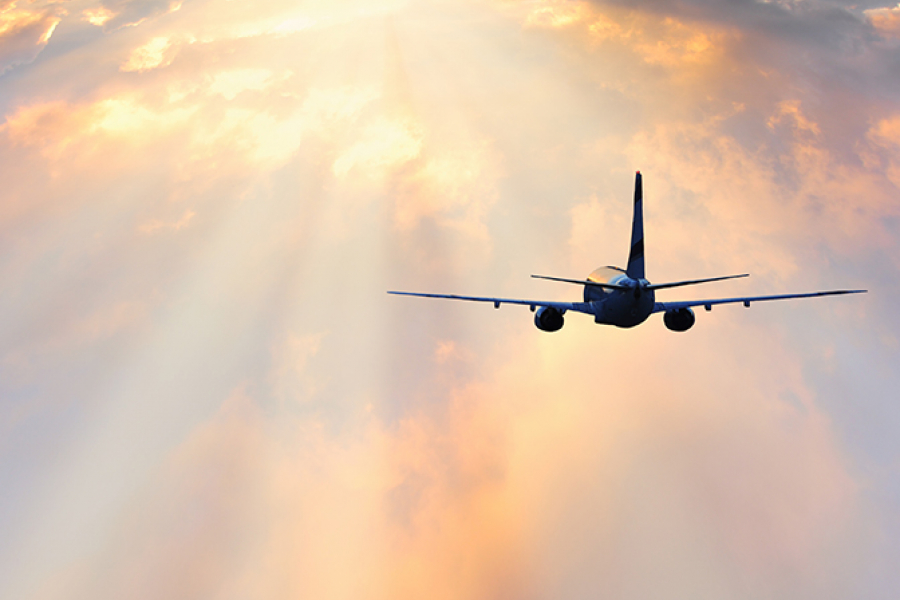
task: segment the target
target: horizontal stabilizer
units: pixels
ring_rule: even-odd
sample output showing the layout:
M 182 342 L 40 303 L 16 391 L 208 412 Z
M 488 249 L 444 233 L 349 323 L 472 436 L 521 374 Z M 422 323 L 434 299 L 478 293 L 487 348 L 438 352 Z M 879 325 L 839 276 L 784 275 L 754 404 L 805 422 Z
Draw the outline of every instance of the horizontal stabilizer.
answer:
M 598 287 L 607 289 L 624 290 L 629 290 L 629 287 L 615 284 L 595 282 L 590 280 L 582 280 L 562 278 L 538 275 L 531 275 L 531 277 L 540 279 L 577 284 L 592 287 Z
M 740 275 L 725 276 L 710 278 L 691 280 L 658 284 L 650 284 L 645 288 L 649 290 L 654 290 L 678 287 L 725 280 L 739 278 L 748 277 L 750 274 L 738 274 Z

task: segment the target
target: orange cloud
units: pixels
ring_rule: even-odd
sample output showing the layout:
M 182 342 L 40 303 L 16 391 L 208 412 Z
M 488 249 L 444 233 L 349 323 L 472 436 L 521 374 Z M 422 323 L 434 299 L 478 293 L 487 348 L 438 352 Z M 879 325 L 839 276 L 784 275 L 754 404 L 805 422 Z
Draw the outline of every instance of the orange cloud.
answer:
M 479 598 L 590 589 L 636 597 L 666 593 L 693 595 L 713 585 L 730 594 L 749 589 L 789 593 L 793 585 L 834 581 L 857 568 L 851 557 L 869 547 L 850 533 L 860 517 L 859 488 L 849 474 L 827 418 L 818 411 L 797 362 L 788 352 L 754 353 L 750 361 L 695 347 L 672 364 L 675 337 L 657 337 L 645 359 L 672 363 L 659 382 L 640 380 L 640 365 L 627 366 L 632 346 L 649 346 L 620 337 L 598 348 L 594 328 L 587 327 L 551 343 L 522 343 L 530 332 L 506 341 L 491 360 L 491 375 L 482 381 L 454 383 L 445 406 L 417 412 L 390 426 L 361 411 L 348 430 L 334 432 L 314 414 L 301 415 L 287 405 L 271 414 L 243 389 L 236 390 L 215 415 L 175 449 L 145 489 L 134 497 L 104 549 L 65 591 L 68 598 L 112 598 L 136 589 L 140 598 L 214 593 L 219 590 L 265 598 L 289 595 L 322 598 Z M 598 359 L 618 376 L 600 382 L 592 375 Z M 780 374 L 766 389 L 756 389 L 757 370 Z M 702 383 L 681 367 L 687 363 L 706 365 Z M 317 342 L 307 339 L 301 362 L 290 361 L 303 371 Z M 774 332 L 760 330 L 748 344 L 764 343 Z M 799 398 L 795 408 L 777 400 L 786 393 Z M 720 320 L 723 338 L 734 334 L 733 327 Z
M 723 46 L 729 34 L 708 24 L 690 24 L 671 17 L 660 18 L 655 15 L 641 13 L 639 7 L 630 10 L 608 6 L 600 7 L 589 2 L 569 0 L 540 0 L 542 1 L 516 4 L 500 3 L 506 10 L 517 9 L 524 11 L 521 18 L 526 26 L 553 28 L 578 28 L 592 43 L 613 43 L 621 46 L 627 51 L 636 53 L 647 64 L 683 69 L 690 65 L 710 65 L 721 61 Z
M 864 12 L 871 23 L 879 33 L 888 38 L 900 38 L 900 3 L 898 6 L 893 8 L 885 8 L 869 9 Z
M 885 164 L 887 176 L 895 186 L 900 187 L 900 117 L 893 117 L 880 120 L 870 128 L 867 138 L 879 151 L 864 154 L 864 158 L 876 169 Z

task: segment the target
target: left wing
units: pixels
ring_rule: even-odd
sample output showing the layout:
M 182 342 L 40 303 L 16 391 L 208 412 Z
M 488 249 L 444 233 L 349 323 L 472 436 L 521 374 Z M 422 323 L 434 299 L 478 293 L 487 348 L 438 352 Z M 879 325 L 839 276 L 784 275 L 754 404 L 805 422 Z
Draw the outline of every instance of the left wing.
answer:
M 449 299 L 493 303 L 495 308 L 499 308 L 501 304 L 507 304 L 528 305 L 533 311 L 537 307 L 551 307 L 556 309 L 563 313 L 570 311 L 579 312 L 589 314 L 594 314 L 590 303 L 578 302 L 561 302 L 485 297 L 466 296 L 446 294 L 420 293 L 396 291 L 387 291 L 388 294 L 433 298 Z
M 751 302 L 767 301 L 800 298 L 806 298 L 823 296 L 864 293 L 868 290 L 833 290 L 808 293 L 762 296 L 740 297 L 720 299 L 683 301 L 671 302 L 656 302 L 652 313 L 660 312 L 668 310 L 684 308 L 696 306 L 702 306 L 709 311 L 713 305 L 735 303 L 743 303 L 745 307 L 749 307 Z

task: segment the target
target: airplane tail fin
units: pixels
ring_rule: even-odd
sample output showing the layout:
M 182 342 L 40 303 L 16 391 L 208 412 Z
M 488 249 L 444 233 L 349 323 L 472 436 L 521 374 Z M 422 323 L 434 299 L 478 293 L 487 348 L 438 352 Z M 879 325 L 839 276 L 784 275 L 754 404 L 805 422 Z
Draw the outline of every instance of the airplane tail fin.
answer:
M 627 276 L 632 279 L 640 279 L 645 278 L 644 243 L 643 226 L 642 201 L 642 179 L 639 170 L 636 174 L 633 219 L 632 225 L 631 246 L 626 271 Z

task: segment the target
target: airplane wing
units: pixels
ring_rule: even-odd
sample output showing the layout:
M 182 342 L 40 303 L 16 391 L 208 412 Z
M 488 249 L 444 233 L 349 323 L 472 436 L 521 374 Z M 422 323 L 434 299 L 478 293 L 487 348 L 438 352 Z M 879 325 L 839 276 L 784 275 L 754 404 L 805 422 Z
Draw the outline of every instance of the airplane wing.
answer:
M 569 311 L 593 314 L 590 303 L 578 302 L 562 302 L 531 300 L 484 297 L 466 296 L 447 294 L 420 293 L 396 291 L 388 291 L 387 294 L 434 298 L 449 299 L 493 303 L 495 308 L 499 308 L 501 304 L 512 304 L 529 306 L 533 311 L 537 307 L 551 307 L 556 309 L 563 313 Z
M 749 307 L 751 302 L 767 301 L 800 298 L 806 298 L 823 296 L 864 293 L 868 290 L 833 290 L 808 293 L 761 296 L 740 297 L 719 299 L 666 302 L 656 302 L 653 311 L 654 313 L 668 310 L 684 308 L 696 306 L 703 306 L 707 311 L 711 310 L 713 305 L 735 303 L 743 303 L 745 307 Z

